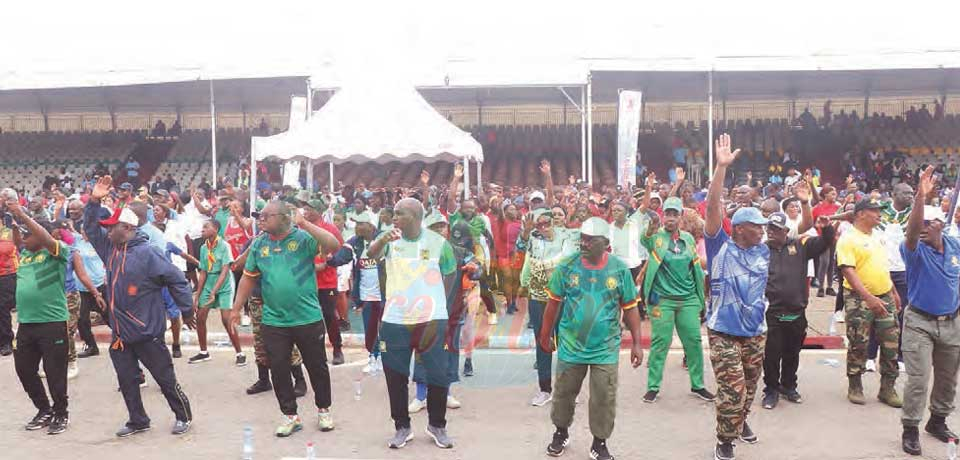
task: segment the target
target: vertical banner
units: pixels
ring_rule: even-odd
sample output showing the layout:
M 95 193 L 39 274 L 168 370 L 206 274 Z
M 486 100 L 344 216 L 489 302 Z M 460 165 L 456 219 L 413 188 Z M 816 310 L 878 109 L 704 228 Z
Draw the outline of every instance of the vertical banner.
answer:
M 296 189 L 300 189 L 301 185 L 300 181 L 301 163 L 300 161 L 292 160 L 284 163 L 282 170 L 282 185 L 292 187 Z
M 619 94 L 618 113 L 617 184 L 626 189 L 636 184 L 637 149 L 641 111 L 641 92 L 622 90 Z

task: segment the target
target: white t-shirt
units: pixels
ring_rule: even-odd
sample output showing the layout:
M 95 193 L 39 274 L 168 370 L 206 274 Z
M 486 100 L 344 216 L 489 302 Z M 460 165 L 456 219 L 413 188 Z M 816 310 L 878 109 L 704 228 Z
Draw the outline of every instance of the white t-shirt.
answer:
M 185 241 L 186 231 L 181 223 L 177 220 L 167 219 L 165 229 L 163 233 L 165 240 L 180 249 L 182 252 L 187 253 L 188 249 Z M 184 258 L 177 256 L 171 256 L 171 262 L 181 271 L 186 271 L 186 261 Z

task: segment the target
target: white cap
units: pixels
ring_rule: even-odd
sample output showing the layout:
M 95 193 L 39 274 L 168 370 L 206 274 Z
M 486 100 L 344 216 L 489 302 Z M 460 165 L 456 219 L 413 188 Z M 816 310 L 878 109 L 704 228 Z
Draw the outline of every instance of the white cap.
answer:
M 923 207 L 923 212 L 924 220 L 932 221 L 933 220 L 938 220 L 942 223 L 946 223 L 946 217 L 942 211 L 940 207 L 932 206 L 927 205 Z
M 545 196 L 541 191 L 537 190 L 538 191 L 534 191 L 530 194 L 529 199 L 531 201 L 535 199 L 545 200 Z
M 580 229 L 582 235 L 595 236 L 600 236 L 608 238 L 610 237 L 610 231 L 609 224 L 604 220 L 598 217 L 590 217 L 583 222 Z

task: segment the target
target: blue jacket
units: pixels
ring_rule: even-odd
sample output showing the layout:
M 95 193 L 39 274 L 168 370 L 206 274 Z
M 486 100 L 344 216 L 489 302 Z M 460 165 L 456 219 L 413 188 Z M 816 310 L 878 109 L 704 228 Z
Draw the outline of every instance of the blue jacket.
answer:
M 172 264 L 161 250 L 149 244 L 146 235 L 139 231 L 131 240 L 121 246 L 115 246 L 107 237 L 107 230 L 100 226 L 101 206 L 91 201 L 86 206 L 84 212 L 84 229 L 90 242 L 104 261 L 106 270 L 105 288 L 114 348 L 122 348 L 124 343 L 137 343 L 163 337 L 166 327 L 166 310 L 161 291 L 165 286 L 184 316 L 188 318 L 193 315 L 193 301 L 189 285 L 183 274 Z

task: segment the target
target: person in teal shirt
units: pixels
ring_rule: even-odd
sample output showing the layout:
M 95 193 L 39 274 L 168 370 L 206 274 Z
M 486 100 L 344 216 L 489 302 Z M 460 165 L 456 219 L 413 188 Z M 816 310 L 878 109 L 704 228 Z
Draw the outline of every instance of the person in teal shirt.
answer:
M 195 304 L 198 308 L 197 333 L 200 350 L 198 354 L 190 358 L 188 362 L 192 364 L 208 361 L 212 358 L 207 350 L 207 335 L 206 320 L 211 308 L 220 310 L 222 323 L 236 352 L 235 364 L 242 367 L 246 365 L 246 359 L 240 347 L 238 335 L 235 329 L 231 327 L 231 309 L 234 291 L 234 279 L 232 275 L 232 265 L 234 261 L 230 247 L 222 237 L 218 236 L 220 222 L 212 220 L 204 223 L 202 230 L 203 243 L 198 261 L 201 270 L 198 284 L 202 287 L 195 295 Z
M 652 325 L 650 360 L 648 364 L 647 391 L 642 400 L 647 403 L 655 402 L 660 392 L 664 365 L 671 344 L 675 325 L 686 357 L 692 393 L 705 401 L 713 401 L 716 397 L 703 387 L 703 354 L 700 330 L 700 314 L 705 305 L 704 286 L 704 275 L 696 250 L 696 244 L 692 235 L 678 229 L 683 210 L 681 199 L 677 197 L 669 197 L 663 205 L 663 227 L 660 226 L 660 220 L 654 216 L 642 239 L 642 244 L 651 255 L 643 275 L 642 294 L 645 299 Z
M 593 217 L 586 220 L 581 227 L 580 254 L 568 257 L 554 270 L 547 287 L 549 299 L 537 343 L 544 352 L 553 352 L 559 343 L 557 373 L 551 417 L 556 429 L 551 442 L 547 447 L 547 453 L 552 456 L 562 455 L 569 440 L 568 428 L 573 422 L 575 399 L 588 372 L 590 376 L 589 425 L 594 438 L 589 455 L 594 459 L 613 459 L 606 444 L 614 426 L 621 335 L 620 324 L 621 316 L 632 334 L 631 362 L 634 369 L 642 363 L 643 354 L 640 344 L 640 319 L 638 314 L 636 288 L 628 266 L 619 258 L 608 253 L 610 228 L 603 219 Z M 555 344 L 553 333 L 559 313 L 559 325 Z

